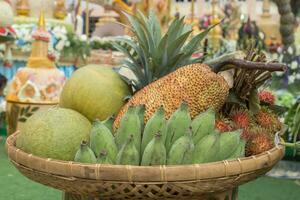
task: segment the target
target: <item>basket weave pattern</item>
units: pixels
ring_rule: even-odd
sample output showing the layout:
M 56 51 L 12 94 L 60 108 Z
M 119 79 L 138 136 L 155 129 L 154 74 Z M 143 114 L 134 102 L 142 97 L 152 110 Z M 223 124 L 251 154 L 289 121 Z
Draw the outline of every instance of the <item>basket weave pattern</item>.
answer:
M 51 187 L 68 192 L 85 196 L 96 197 L 103 199 L 200 199 L 212 196 L 216 199 L 226 199 L 216 197 L 216 193 L 220 194 L 233 189 L 244 183 L 252 180 L 268 172 L 284 155 L 284 147 L 278 146 L 260 155 L 250 157 L 227 161 L 196 165 L 174 166 L 157 166 L 153 167 L 131 166 L 105 165 L 88 165 L 72 162 L 68 162 L 42 158 L 23 152 L 15 147 L 16 133 L 8 138 L 6 146 L 9 158 L 19 171 L 30 179 Z

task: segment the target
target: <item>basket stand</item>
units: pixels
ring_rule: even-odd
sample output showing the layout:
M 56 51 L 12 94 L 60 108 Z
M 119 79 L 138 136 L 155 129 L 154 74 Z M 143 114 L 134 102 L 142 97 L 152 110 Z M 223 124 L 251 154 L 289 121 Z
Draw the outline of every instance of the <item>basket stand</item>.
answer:
M 235 189 L 227 191 L 220 193 L 215 193 L 208 196 L 198 197 L 200 198 L 194 199 L 190 199 L 193 200 L 238 200 L 238 188 L 235 188 Z M 63 196 L 62 200 L 101 200 L 101 198 L 94 198 L 86 197 L 79 195 L 71 193 L 63 192 Z

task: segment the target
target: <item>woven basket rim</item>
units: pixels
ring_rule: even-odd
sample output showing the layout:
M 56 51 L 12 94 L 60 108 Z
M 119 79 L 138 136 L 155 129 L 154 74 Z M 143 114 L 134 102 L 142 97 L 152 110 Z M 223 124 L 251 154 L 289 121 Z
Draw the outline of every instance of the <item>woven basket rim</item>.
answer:
M 39 157 L 25 152 L 19 149 L 15 145 L 16 139 L 19 132 L 16 132 L 7 138 L 6 143 L 6 148 L 9 158 L 16 166 L 20 165 L 32 170 L 50 174 L 62 177 L 66 177 L 66 179 L 79 178 L 94 180 L 108 181 L 139 182 L 183 182 L 226 177 L 232 176 L 236 176 L 265 169 L 270 168 L 280 161 L 284 155 L 285 146 L 278 145 L 272 149 L 261 154 L 249 157 L 235 159 L 209 163 L 188 165 L 169 166 L 141 166 L 119 165 L 86 164 L 69 161 L 65 161 Z

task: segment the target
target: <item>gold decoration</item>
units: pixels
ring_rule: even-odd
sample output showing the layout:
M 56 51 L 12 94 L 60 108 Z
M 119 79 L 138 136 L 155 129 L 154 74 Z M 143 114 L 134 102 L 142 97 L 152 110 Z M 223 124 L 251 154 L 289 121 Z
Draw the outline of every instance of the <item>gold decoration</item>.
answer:
M 46 30 L 45 24 L 45 20 L 44 11 L 41 11 L 40 16 L 38 22 L 38 28 L 34 34 L 32 35 L 36 38 L 35 39 L 32 44 L 32 51 L 30 56 L 28 60 L 27 67 L 34 68 L 38 68 L 42 67 L 47 68 L 54 68 L 55 66 L 54 62 L 48 58 L 48 42 L 51 36 L 50 35 Z
M 18 0 L 16 4 L 16 11 L 19 16 L 29 16 L 30 10 L 30 9 L 29 5 L 28 0 Z
M 213 50 L 218 50 L 220 47 L 220 45 L 222 37 L 222 31 L 220 26 L 216 26 L 215 28 L 210 31 L 209 35 L 211 46 Z M 217 10 L 218 12 L 218 0 L 213 0 L 212 3 L 212 24 L 216 24 L 221 22 Z
M 65 6 L 65 0 L 57 0 L 55 1 L 54 16 L 55 18 L 63 20 L 66 17 L 67 13 Z

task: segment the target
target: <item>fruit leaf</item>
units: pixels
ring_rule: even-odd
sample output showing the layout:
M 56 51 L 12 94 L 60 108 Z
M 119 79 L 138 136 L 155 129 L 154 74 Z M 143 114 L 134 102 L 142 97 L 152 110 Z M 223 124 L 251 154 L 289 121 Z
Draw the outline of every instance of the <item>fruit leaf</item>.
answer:
M 24 111 L 25 111 L 24 107 L 21 108 L 20 116 L 23 116 L 24 115 Z
M 249 110 L 254 114 L 258 113 L 261 108 L 260 103 L 260 101 L 258 97 L 258 91 L 257 89 L 253 89 L 250 93 L 249 100 Z
M 229 95 L 226 101 L 227 103 L 231 103 L 238 104 L 244 107 L 246 107 L 246 103 L 231 90 L 229 93 Z
M 28 119 L 21 117 L 23 118 L 19 118 L 18 121 L 21 122 L 26 122 L 27 120 Z
M 24 111 L 26 113 L 28 113 L 31 107 L 32 106 L 27 106 Z
M 33 107 L 31 110 L 31 112 L 35 112 L 39 110 L 39 107 Z
M 27 118 L 32 116 L 34 114 L 32 113 L 26 113 L 25 115 Z
M 274 105 L 270 105 L 272 106 L 269 106 L 271 110 L 273 110 L 275 114 L 281 116 L 287 112 L 288 110 L 288 108 L 284 106 Z

